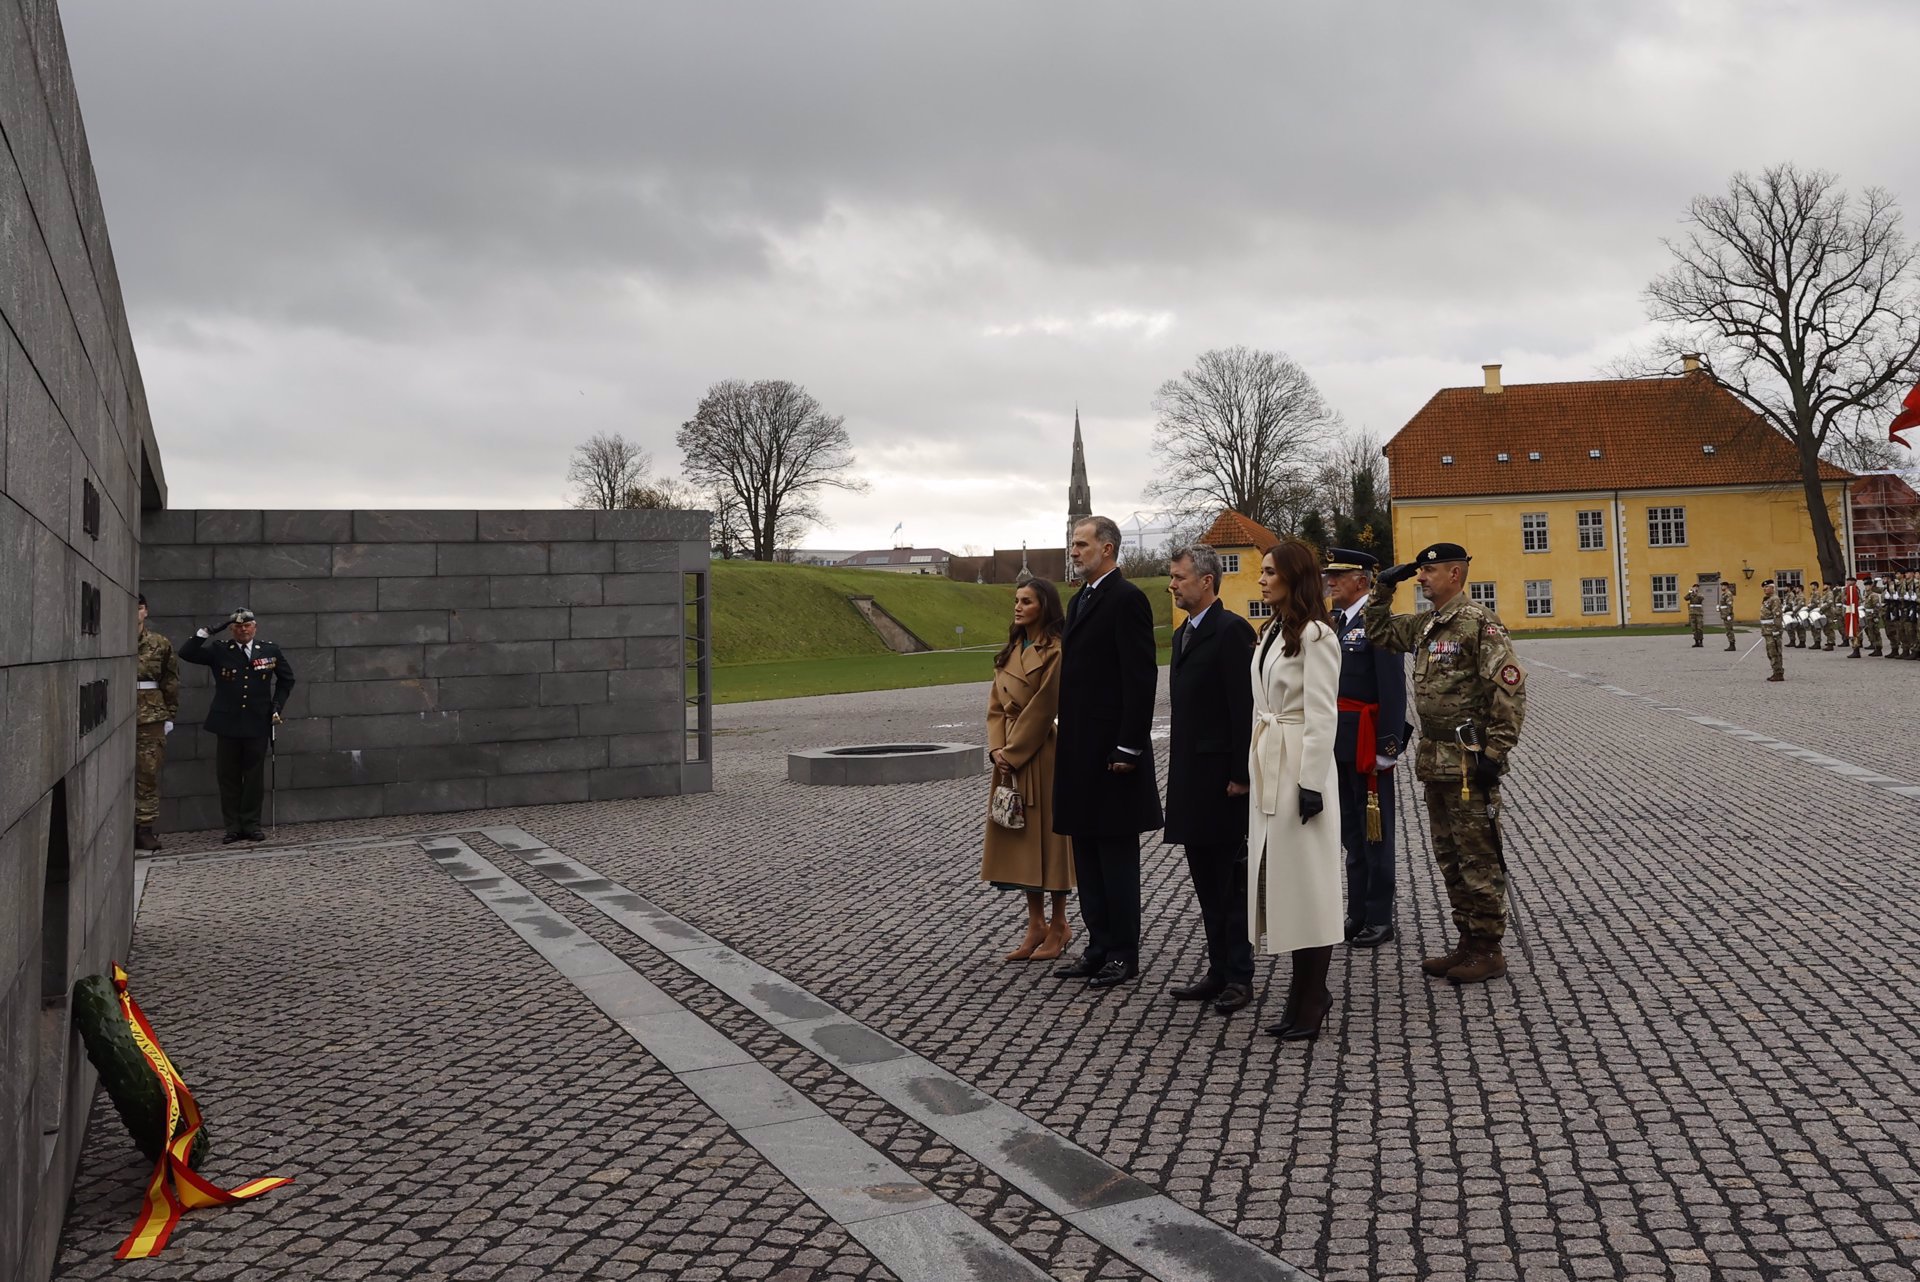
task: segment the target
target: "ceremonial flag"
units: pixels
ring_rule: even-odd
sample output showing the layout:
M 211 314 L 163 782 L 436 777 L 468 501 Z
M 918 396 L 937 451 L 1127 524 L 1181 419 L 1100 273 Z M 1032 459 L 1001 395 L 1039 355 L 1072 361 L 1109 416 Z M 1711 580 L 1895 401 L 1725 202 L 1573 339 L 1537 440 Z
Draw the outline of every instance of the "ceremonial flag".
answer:
M 1909 449 L 1914 448 L 1902 438 L 1901 432 L 1920 426 L 1920 384 L 1916 384 L 1903 401 L 1903 408 L 1890 425 L 1889 439 Z
M 1861 590 L 1857 580 L 1850 580 L 1845 584 L 1844 595 L 1844 634 L 1850 640 L 1860 635 L 1860 622 Z

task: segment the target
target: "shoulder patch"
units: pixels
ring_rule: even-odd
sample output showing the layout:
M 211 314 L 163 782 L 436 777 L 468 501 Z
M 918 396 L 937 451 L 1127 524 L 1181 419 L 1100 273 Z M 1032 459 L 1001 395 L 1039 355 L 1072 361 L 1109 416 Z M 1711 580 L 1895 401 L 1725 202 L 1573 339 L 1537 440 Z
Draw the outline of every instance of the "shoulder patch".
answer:
M 1510 688 L 1515 688 L 1519 686 L 1522 680 L 1522 673 L 1517 665 L 1510 663 L 1502 666 L 1497 679 L 1504 685 Z
M 1508 639 L 1509 634 L 1502 624 L 1494 620 L 1488 620 L 1483 629 L 1483 635 L 1489 639 L 1504 640 Z

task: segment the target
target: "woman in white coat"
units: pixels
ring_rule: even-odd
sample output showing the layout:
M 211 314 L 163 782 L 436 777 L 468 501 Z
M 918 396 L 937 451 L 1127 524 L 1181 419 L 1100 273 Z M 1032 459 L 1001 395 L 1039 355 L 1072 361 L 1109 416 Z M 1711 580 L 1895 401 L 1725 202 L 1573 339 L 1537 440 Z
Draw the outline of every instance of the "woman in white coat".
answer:
M 1342 650 L 1327 611 L 1318 555 L 1306 544 L 1289 539 L 1264 553 L 1260 578 L 1262 598 L 1272 610 L 1253 660 L 1254 721 L 1250 753 L 1249 920 L 1253 943 L 1271 954 L 1291 952 L 1294 970 L 1283 1017 L 1265 1031 L 1284 1040 L 1313 1040 L 1332 1005 L 1327 979 L 1333 945 L 1343 940 L 1342 854 L 1337 779 L 1333 755 Z

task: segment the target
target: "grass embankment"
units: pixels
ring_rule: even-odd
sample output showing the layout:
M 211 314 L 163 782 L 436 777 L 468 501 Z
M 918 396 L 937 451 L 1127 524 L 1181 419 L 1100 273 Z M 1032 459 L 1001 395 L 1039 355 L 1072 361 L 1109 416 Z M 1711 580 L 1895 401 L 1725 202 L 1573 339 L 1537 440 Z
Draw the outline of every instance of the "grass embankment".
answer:
M 1630 625 L 1625 627 L 1540 629 L 1541 630 L 1509 629 L 1511 637 L 1516 641 L 1550 639 L 1601 639 L 1617 637 L 1660 636 L 1674 636 L 1689 635 L 1692 628 L 1687 624 L 1659 624 L 1655 625 Z M 1724 626 L 1716 622 L 1704 629 L 1710 633 L 1720 633 L 1724 638 Z M 1745 631 L 1752 625 L 1736 623 L 1736 631 Z
M 1012 586 L 968 584 L 931 576 L 747 562 L 715 562 L 712 568 L 714 699 L 719 703 L 990 680 L 993 654 L 1004 641 L 1011 618 Z M 927 654 L 895 655 L 847 600 L 851 596 L 868 596 L 934 649 Z M 1164 663 L 1171 613 L 1165 578 L 1138 581 L 1154 607 Z

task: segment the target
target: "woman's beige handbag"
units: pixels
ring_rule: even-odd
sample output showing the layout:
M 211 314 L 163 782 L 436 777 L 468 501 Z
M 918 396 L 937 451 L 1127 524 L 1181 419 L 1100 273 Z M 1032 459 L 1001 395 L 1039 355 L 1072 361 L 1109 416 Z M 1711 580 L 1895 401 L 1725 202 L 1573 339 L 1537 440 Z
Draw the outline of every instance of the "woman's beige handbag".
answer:
M 990 798 L 990 819 L 997 826 L 1012 830 L 1024 829 L 1026 822 L 1024 800 L 1012 783 L 1011 773 L 996 767 Z

